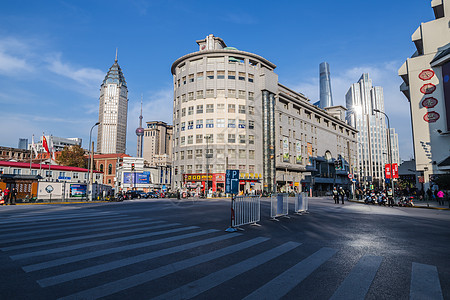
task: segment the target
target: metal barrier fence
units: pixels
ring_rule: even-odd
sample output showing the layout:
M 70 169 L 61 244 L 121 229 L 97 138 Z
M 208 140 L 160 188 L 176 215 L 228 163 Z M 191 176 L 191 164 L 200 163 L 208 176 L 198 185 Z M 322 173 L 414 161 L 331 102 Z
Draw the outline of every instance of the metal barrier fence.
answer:
M 295 213 L 298 214 L 304 213 L 308 213 L 308 201 L 309 203 L 308 194 L 305 192 L 304 192 L 297 194 L 297 196 L 295 198 Z
M 232 227 L 238 227 L 243 225 L 252 224 L 256 225 L 256 222 L 260 221 L 260 196 L 236 196 L 232 203 Z
M 271 213 L 270 215 L 272 220 L 276 220 L 277 217 L 285 216 L 286 218 L 288 214 L 288 194 L 277 194 L 276 196 L 272 196 L 271 199 Z

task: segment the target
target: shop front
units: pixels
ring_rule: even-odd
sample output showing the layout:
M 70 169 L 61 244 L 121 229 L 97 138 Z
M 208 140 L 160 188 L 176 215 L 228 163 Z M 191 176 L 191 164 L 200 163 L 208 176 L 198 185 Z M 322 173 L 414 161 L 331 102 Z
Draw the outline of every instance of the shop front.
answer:
M 184 174 L 183 188 L 190 192 L 205 192 L 205 189 L 212 190 L 212 192 L 223 192 L 225 188 L 225 173 L 208 173 L 210 174 L 202 173 L 197 173 L 193 174 Z

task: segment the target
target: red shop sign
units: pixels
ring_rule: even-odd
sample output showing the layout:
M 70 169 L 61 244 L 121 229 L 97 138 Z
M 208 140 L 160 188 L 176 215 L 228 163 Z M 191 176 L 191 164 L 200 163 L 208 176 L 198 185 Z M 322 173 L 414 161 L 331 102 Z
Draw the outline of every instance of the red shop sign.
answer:
M 437 121 L 440 117 L 439 113 L 435 112 L 436 111 L 431 111 L 426 113 L 423 118 L 426 122 L 431 123 L 433 123 Z
M 423 107 L 429 108 L 433 108 L 434 107 L 438 104 L 438 100 L 436 98 L 432 97 L 427 97 L 429 98 L 425 98 L 422 102 L 423 103 L 421 103 Z
M 420 79 L 426 81 L 424 80 L 428 80 L 430 79 L 435 75 L 434 71 L 430 69 L 428 69 L 421 71 L 421 72 L 418 76 Z
M 431 83 L 426 83 L 428 84 L 424 84 L 420 89 L 420 91 L 424 94 L 431 94 L 436 90 L 436 86 L 435 85 Z

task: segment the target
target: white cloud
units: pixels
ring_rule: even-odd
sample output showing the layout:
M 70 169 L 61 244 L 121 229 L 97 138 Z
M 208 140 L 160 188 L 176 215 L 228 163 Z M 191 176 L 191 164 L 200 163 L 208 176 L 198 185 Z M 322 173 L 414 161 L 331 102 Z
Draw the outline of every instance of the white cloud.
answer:
M 11 76 L 15 76 L 20 75 L 24 72 L 32 72 L 34 68 L 27 59 L 33 54 L 29 52 L 30 48 L 26 42 L 15 38 L 4 37 L 0 37 L 0 75 Z

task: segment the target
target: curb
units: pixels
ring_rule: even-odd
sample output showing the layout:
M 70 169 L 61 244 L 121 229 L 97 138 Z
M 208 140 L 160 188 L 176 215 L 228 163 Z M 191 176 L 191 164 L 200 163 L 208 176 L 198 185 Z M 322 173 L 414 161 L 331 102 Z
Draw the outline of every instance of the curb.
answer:
M 445 210 L 450 210 L 450 208 L 435 207 L 429 206 L 413 206 L 410 208 L 419 208 L 428 209 Z M 365 203 L 360 201 L 354 200 L 347 200 L 348 202 L 352 202 L 361 204 L 365 204 Z M 397 206 L 398 208 L 398 205 L 394 205 Z
M 61 205 L 70 204 L 84 204 L 101 203 L 107 203 L 110 201 L 91 201 L 87 202 L 85 201 L 83 202 L 48 202 L 30 203 L 17 203 L 14 205 L 46 205 L 63 204 Z

